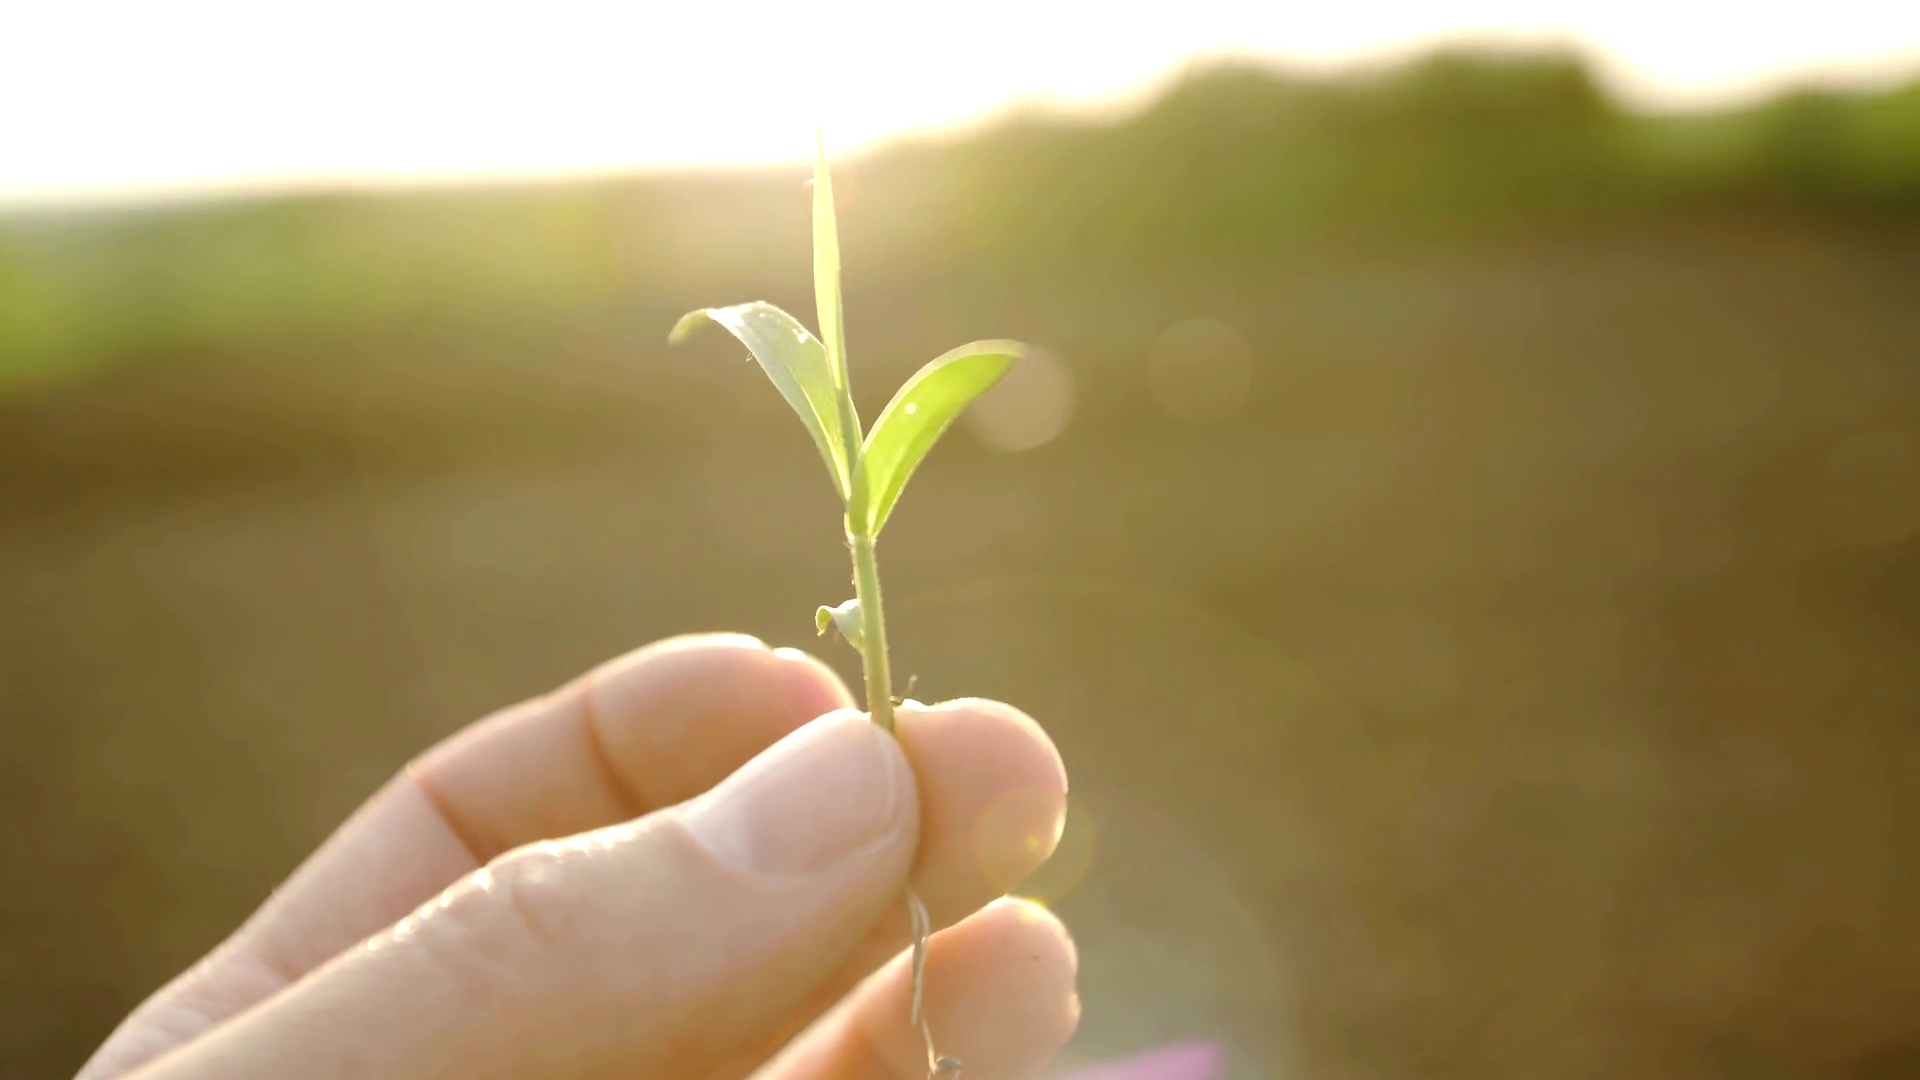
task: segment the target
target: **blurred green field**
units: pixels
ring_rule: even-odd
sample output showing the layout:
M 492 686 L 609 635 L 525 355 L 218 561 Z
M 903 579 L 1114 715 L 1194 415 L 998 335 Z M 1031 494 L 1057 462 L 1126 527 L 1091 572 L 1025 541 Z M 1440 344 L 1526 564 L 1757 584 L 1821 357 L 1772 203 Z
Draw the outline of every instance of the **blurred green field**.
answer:
M 1446 55 L 1367 78 L 1312 82 L 1248 69 L 1204 70 L 1120 121 L 1027 116 L 850 160 L 840 175 L 853 376 L 868 416 L 914 366 L 958 341 L 1007 335 L 1043 348 L 919 474 L 883 549 L 897 655 L 923 698 L 985 693 L 1025 706 L 1053 732 L 1073 774 L 1075 813 L 1061 857 L 1030 884 L 1080 935 L 1085 1016 L 1077 1057 L 1107 1057 L 1191 1034 L 1226 1039 L 1240 1076 L 1897 1077 L 1920 1072 L 1920 801 L 1910 794 L 1920 717 L 1920 84 L 1875 95 L 1804 94 L 1718 115 L 1644 117 L 1613 105 L 1573 59 Z M 796 170 L 519 188 L 287 198 L 0 218 L 0 731 L 0 1076 L 67 1075 L 136 1001 L 218 940 L 352 807 L 410 755 L 471 719 L 657 636 L 717 628 L 818 648 L 853 679 L 850 653 L 812 640 L 811 611 L 846 592 L 833 496 L 803 435 L 760 376 L 718 340 L 669 351 L 664 333 L 687 307 L 759 298 L 809 311 L 806 194 Z

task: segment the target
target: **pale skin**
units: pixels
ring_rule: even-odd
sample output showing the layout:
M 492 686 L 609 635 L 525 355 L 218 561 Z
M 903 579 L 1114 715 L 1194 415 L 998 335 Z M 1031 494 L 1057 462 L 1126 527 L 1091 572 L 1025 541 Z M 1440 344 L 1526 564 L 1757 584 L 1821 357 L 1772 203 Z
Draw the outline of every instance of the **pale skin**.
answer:
M 899 709 L 897 742 L 867 721 L 844 684 L 817 659 L 724 634 L 669 639 L 605 664 L 556 692 L 494 714 L 424 753 L 370 799 L 231 937 L 130 1015 L 79 1073 L 79 1080 L 210 1080 L 215 1077 L 347 1078 L 516 1077 L 815 1080 L 925 1078 L 927 1053 L 909 1018 L 907 886 L 924 899 L 936 927 L 927 968 L 927 1015 L 944 1051 L 964 1058 L 967 1080 L 1036 1076 L 1062 1047 L 1078 1020 L 1074 948 L 1062 924 L 1036 906 L 998 898 L 1050 856 L 1064 817 L 1067 781 L 1058 755 L 1040 727 L 1013 707 L 977 699 Z

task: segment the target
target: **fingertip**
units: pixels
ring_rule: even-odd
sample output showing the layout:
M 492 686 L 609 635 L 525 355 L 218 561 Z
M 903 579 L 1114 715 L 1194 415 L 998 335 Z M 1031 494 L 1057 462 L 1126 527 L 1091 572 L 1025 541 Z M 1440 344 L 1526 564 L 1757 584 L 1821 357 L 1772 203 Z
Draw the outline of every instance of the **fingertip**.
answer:
M 778 664 L 778 677 L 787 687 L 797 708 L 802 711 L 810 710 L 809 718 L 839 709 L 852 708 L 856 703 L 854 696 L 836 671 L 823 660 L 801 649 L 785 646 L 771 649 L 771 655 Z
M 662 689 L 675 689 L 705 673 L 718 673 L 718 669 L 749 669 L 758 663 L 757 657 L 771 653 L 763 641 L 750 635 L 735 633 L 703 633 L 678 635 L 654 641 L 600 663 L 578 680 L 592 707 L 602 715 L 617 715 L 659 695 Z
M 623 691 L 631 692 L 635 683 L 670 683 L 676 679 L 721 680 L 724 686 L 743 678 L 765 684 L 803 715 L 802 721 L 854 703 L 854 697 L 836 671 L 819 658 L 794 647 L 770 647 L 760 638 L 743 633 L 714 632 L 679 635 L 654 642 L 607 662 L 589 675 L 595 692 L 607 705 L 619 706 Z
M 817 716 L 853 705 L 852 695 L 831 667 L 798 649 L 773 649 L 749 634 L 688 634 L 649 645 L 601 666 L 588 675 L 582 692 L 592 723 L 611 760 L 619 763 L 674 762 L 673 769 L 649 769 L 660 777 L 641 793 L 647 805 L 668 805 L 698 794 L 771 745 Z
M 1077 992 L 1077 956 L 1068 928 L 1042 906 L 1003 897 L 932 939 L 925 981 L 929 1019 L 943 1052 L 960 1058 L 968 1075 L 1031 1076 L 1053 1059 L 1074 1033 L 1081 1013 Z M 870 1021 L 882 1025 L 874 1040 L 884 1045 L 910 1033 L 889 1014 Z M 911 1053 L 912 1039 L 906 1038 L 904 1048 Z
M 703 647 L 726 648 L 736 648 L 749 651 L 771 651 L 763 640 L 753 635 L 739 632 L 721 631 L 685 633 L 661 639 L 639 650 L 659 652 Z
M 709 791 L 666 811 L 733 870 L 772 879 L 846 872 L 847 861 L 891 863 L 893 870 L 877 898 L 883 903 L 892 897 L 911 858 L 917 829 L 917 800 L 911 768 L 897 742 L 854 709 L 827 712 L 785 737 Z
M 747 680 L 768 690 L 803 715 L 801 722 L 835 709 L 852 705 L 855 699 L 837 673 L 824 662 L 802 650 L 789 647 L 770 648 L 762 639 L 742 633 L 719 632 L 681 635 L 649 644 L 604 665 L 595 674 L 597 691 L 616 705 L 623 689 L 640 690 L 633 683 L 655 684 L 668 688 L 694 679 L 724 690 Z
M 964 994 L 974 1003 L 959 1006 L 961 1015 L 948 1020 L 949 1029 L 967 1036 L 953 1047 L 973 1069 L 992 1075 L 1019 1075 L 1029 1072 L 1032 1065 L 1051 1060 L 1072 1037 L 1081 1014 L 1077 988 L 1078 956 L 1070 931 L 1052 912 L 1033 902 L 1006 896 L 986 906 L 980 913 L 935 938 L 943 949 L 931 960 L 928 981 L 935 994 L 943 984 L 949 993 Z M 979 1012 L 999 1013 L 988 1024 Z
M 1023 770 L 1036 785 L 1056 788 L 1064 796 L 1069 784 L 1063 759 L 1045 729 L 1027 713 L 1007 703 L 980 697 L 962 697 L 927 705 L 912 701 L 905 702 L 899 712 L 919 731 L 931 730 L 939 726 L 968 725 L 984 740 L 991 740 L 1019 756 Z
M 1077 947 L 1069 929 L 1052 911 L 1035 900 L 1006 895 L 987 905 L 979 918 L 983 927 L 998 936 L 997 946 L 1003 960 L 1010 959 L 1031 966 L 1036 975 L 1071 993 L 1077 981 L 1078 965 Z
M 922 707 L 903 707 L 897 714 L 899 735 L 918 773 L 922 796 L 924 844 L 918 875 L 931 903 L 947 901 L 950 916 L 1016 886 L 1052 856 L 1064 829 L 1067 793 L 1066 771 L 1056 748 L 1037 722 L 1018 709 L 997 701 L 969 698 Z

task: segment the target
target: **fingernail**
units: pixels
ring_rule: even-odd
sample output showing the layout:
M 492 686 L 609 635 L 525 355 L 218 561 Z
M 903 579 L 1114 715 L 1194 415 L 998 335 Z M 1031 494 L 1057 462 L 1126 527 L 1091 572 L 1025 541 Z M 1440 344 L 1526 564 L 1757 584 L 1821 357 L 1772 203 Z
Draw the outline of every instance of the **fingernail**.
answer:
M 724 862 L 755 874 L 804 874 L 818 872 L 868 848 L 887 834 L 901 813 L 901 789 L 910 773 L 893 740 L 859 713 L 845 710 L 824 715 L 786 736 L 707 793 L 684 805 L 679 815 L 699 841 Z

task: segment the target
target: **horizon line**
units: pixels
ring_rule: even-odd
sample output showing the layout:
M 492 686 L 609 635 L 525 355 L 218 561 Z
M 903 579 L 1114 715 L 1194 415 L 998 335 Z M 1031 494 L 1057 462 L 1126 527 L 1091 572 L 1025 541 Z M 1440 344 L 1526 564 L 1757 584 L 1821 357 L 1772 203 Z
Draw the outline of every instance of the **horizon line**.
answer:
M 1210 70 L 1255 68 L 1305 81 L 1356 82 L 1448 54 L 1569 59 L 1583 65 L 1611 101 L 1624 111 L 1649 116 L 1708 116 L 1754 109 L 1800 92 L 1881 95 L 1920 82 L 1920 49 L 1896 48 L 1874 62 L 1815 62 L 1797 70 L 1723 81 L 1711 87 L 1670 85 L 1630 74 L 1622 60 L 1579 40 L 1515 40 L 1495 34 L 1444 35 L 1350 55 L 1310 59 L 1270 52 L 1221 50 L 1186 57 L 1119 92 L 1087 97 L 1040 93 L 1016 96 L 957 120 L 894 128 L 842 144 L 833 156 L 858 159 L 911 143 L 965 138 L 1019 118 L 1036 116 L 1113 124 L 1161 99 L 1183 81 Z M 807 167 L 811 155 L 786 152 L 646 160 L 618 156 L 525 163 L 457 163 L 446 167 L 368 166 L 218 174 L 9 187 L 0 176 L 0 218 L 152 210 L 249 201 L 423 192 L 557 187 L 672 177 L 752 174 Z

